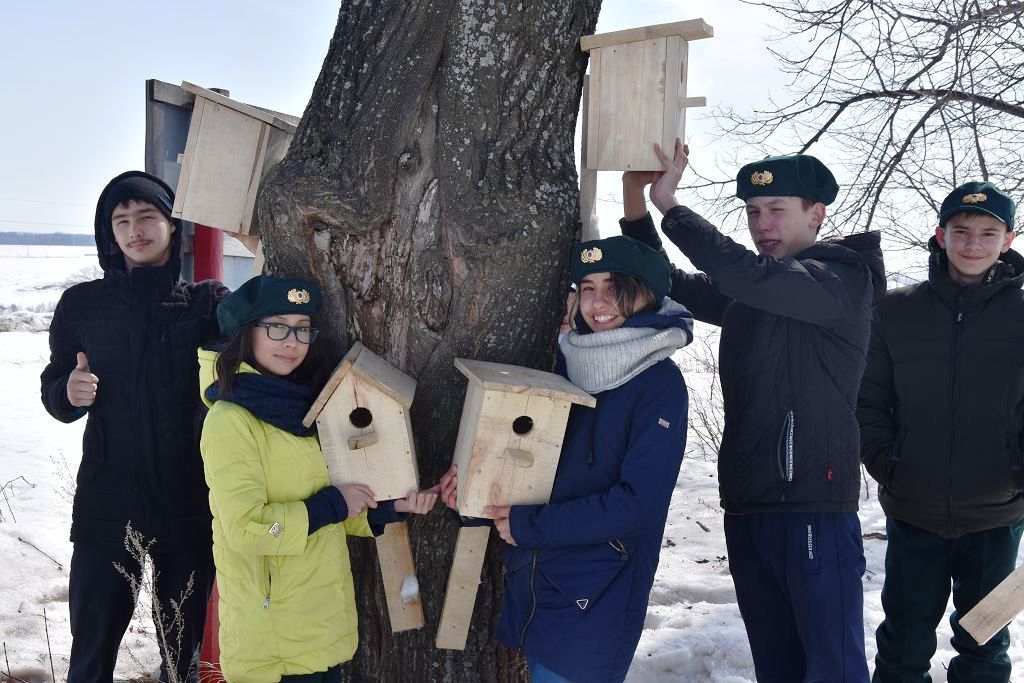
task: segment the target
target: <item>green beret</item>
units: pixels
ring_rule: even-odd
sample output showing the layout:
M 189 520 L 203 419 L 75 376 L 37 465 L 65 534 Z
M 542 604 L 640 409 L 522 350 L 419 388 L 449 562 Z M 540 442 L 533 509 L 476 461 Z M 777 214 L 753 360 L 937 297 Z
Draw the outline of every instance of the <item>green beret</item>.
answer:
M 616 272 L 633 276 L 645 282 L 652 290 L 655 296 L 659 300 L 668 295 L 671 288 L 671 277 L 668 261 L 661 253 L 638 241 L 626 236 L 616 236 L 605 239 L 589 241 L 572 245 L 570 252 L 570 265 L 572 279 L 578 286 L 586 275 L 597 272 Z
M 737 198 L 744 200 L 757 196 L 798 197 L 827 205 L 832 203 L 837 196 L 839 187 L 832 173 L 823 163 L 813 156 L 802 154 L 768 157 L 760 161 L 744 165 L 737 174 Z
M 322 303 L 322 293 L 317 284 L 308 280 L 260 275 L 250 279 L 220 302 L 217 311 L 218 322 L 222 333 L 229 338 L 243 325 L 268 316 L 287 314 L 303 314 L 312 316 L 320 310 Z
M 958 187 L 946 197 L 941 206 L 939 216 L 939 223 L 942 227 L 951 216 L 965 211 L 985 213 L 1004 223 L 1008 230 L 1013 230 L 1015 214 L 1015 201 L 991 182 L 975 182 L 966 183 Z

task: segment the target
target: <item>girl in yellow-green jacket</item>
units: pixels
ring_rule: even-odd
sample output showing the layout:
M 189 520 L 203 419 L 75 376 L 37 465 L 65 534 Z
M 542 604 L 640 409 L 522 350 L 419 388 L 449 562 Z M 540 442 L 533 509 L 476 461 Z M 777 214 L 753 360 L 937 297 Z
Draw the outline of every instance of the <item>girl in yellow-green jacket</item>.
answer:
M 203 428 L 201 446 L 213 517 L 214 554 L 219 592 L 221 669 L 228 682 L 340 681 L 340 664 L 352 658 L 358 642 L 355 596 L 346 541 L 347 534 L 368 536 L 407 513 L 425 514 L 436 502 L 436 491 L 413 492 L 405 499 L 377 504 L 370 489 L 362 485 L 331 486 L 315 430 L 301 424 L 329 370 L 314 342 L 318 334 L 311 317 L 319 311 L 322 295 L 314 282 L 263 276 L 249 280 L 220 304 L 217 318 L 228 342 L 219 352 L 199 350 L 203 398 L 211 407 Z

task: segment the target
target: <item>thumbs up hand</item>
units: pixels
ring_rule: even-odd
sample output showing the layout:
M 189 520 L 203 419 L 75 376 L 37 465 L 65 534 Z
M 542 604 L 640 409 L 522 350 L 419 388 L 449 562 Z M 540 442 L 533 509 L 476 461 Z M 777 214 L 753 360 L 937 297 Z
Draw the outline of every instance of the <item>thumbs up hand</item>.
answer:
M 88 361 L 85 352 L 77 352 L 77 364 L 70 374 L 67 384 L 67 396 L 71 405 L 77 407 L 89 407 L 95 402 L 99 378 L 90 372 Z

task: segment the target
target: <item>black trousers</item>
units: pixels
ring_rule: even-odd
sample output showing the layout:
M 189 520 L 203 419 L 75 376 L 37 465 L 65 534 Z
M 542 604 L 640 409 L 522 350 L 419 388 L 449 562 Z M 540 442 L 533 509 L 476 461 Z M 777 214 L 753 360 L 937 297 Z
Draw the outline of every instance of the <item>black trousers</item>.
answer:
M 289 675 L 281 677 L 281 683 L 340 683 L 341 679 L 341 665 L 336 665 L 323 672 L 301 675 Z
M 111 683 L 120 645 L 135 608 L 130 582 L 115 567 L 115 562 L 136 577 L 141 575 L 140 563 L 124 548 L 76 542 L 73 550 L 70 573 L 69 602 L 72 642 L 68 683 Z M 156 574 L 155 588 L 165 629 L 172 629 L 171 621 L 175 612 L 170 600 L 178 602 L 191 577 L 193 582 L 191 595 L 180 605 L 181 624 L 166 635 L 173 659 L 171 664 L 154 615 L 154 624 L 162 659 L 160 681 L 169 682 L 168 667 L 173 666 L 180 682 L 198 680 L 198 655 L 201 644 L 208 600 L 214 576 L 212 545 L 204 544 L 161 553 L 158 544 L 152 545 L 149 556 Z
M 1011 678 L 1011 665 L 1007 652 L 1010 643 L 1009 630 L 1004 627 L 984 646 L 979 645 L 959 624 L 959 616 L 967 612 L 1014 570 L 1024 523 L 968 534 L 955 539 L 946 539 L 907 523 L 889 518 L 887 522 L 888 545 L 886 551 L 882 604 L 885 616 L 876 633 L 877 652 L 873 683 L 929 682 L 931 663 L 937 644 L 936 629 L 945 614 L 951 590 L 955 609 L 949 617 L 953 634 L 951 643 L 958 654 L 950 660 L 947 674 L 949 683 L 1007 683 Z

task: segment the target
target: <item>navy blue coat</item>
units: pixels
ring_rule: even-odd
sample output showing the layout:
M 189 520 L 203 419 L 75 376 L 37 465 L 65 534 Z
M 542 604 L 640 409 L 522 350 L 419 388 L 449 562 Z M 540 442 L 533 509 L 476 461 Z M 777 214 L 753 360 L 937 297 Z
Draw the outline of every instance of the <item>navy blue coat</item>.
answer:
M 573 405 L 549 505 L 512 506 L 510 518 L 511 533 L 518 545 L 507 549 L 505 571 L 506 585 L 496 639 L 573 681 L 619 681 L 625 677 L 641 634 L 659 555 L 669 504 L 686 446 L 687 391 L 680 371 L 670 358 L 660 361 L 620 387 L 596 395 L 596 409 Z M 679 305 L 672 314 L 644 313 L 629 318 L 624 326 L 691 329 L 691 316 Z
M 719 358 L 725 417 L 724 432 L 718 461 L 721 504 L 726 512 L 739 514 L 774 511 L 856 512 L 860 482 L 859 429 L 854 413 L 860 382 L 866 362 L 872 302 L 884 292 L 885 280 L 879 233 L 875 232 L 818 242 L 791 258 L 759 255 L 728 238 L 695 212 L 679 205 L 665 213 L 661 230 L 703 272 L 692 274 L 673 268 L 671 297 L 691 310 L 697 319 L 721 327 Z M 649 215 L 638 221 L 621 221 L 623 233 L 659 249 L 662 244 Z

